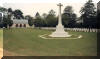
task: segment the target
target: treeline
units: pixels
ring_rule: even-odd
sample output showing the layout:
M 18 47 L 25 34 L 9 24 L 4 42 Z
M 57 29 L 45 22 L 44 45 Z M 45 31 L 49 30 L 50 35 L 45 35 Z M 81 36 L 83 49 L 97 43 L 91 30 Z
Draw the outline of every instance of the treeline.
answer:
M 95 6 L 93 2 L 91 1 L 93 0 L 88 0 L 81 9 L 80 12 L 81 16 L 79 17 L 77 17 L 77 14 L 75 14 L 72 6 L 66 6 L 64 10 L 63 9 L 62 18 L 62 22 L 65 27 L 72 28 L 97 28 L 97 15 L 100 15 L 96 13 L 98 12 L 97 11 Z M 6 27 L 9 26 L 9 27 L 14 23 L 11 21 L 11 17 L 13 14 L 15 18 L 20 20 L 21 19 L 27 19 L 30 26 L 34 25 L 36 27 L 55 27 L 58 23 L 58 16 L 56 16 L 56 13 L 53 9 L 48 12 L 48 14 L 44 13 L 41 15 L 40 15 L 38 11 L 35 16 L 36 17 L 33 17 L 29 15 L 23 16 L 23 12 L 21 10 L 17 9 L 13 11 L 11 8 L 5 9 L 7 8 L 2 9 L 4 8 L 0 8 L 0 12 L 2 12 L 7 11 L 8 13 L 8 17 L 5 17 L 3 18 L 4 20 L 3 21 Z M 1 26 L 1 21 L 0 23 L 0 28 Z M 6 18 L 6 21 L 5 19 Z
M 99 28 L 100 30 L 100 0 L 97 4 L 97 28 Z
M 8 14 L 9 11 L 10 10 L 2 7 L 0 7 L 0 12 L 5 13 L 7 14 L 3 15 L 3 17 L 0 17 L 0 28 L 6 27 L 5 28 L 12 26 L 13 22 L 11 19 L 11 15 L 12 16 L 9 12 Z
M 77 17 L 77 14 L 75 14 L 73 9 L 72 6 L 66 6 L 62 14 L 62 21 L 64 26 L 70 28 L 97 28 L 97 10 L 92 0 L 88 0 L 81 9 L 80 12 L 81 16 L 79 17 Z M 34 25 L 37 27 L 55 27 L 57 25 L 58 21 L 58 16 L 54 16 L 56 15 L 54 10 L 50 10 L 48 14 L 46 14 L 44 13 L 41 17 L 38 12 L 35 17 L 36 19 L 34 21 Z

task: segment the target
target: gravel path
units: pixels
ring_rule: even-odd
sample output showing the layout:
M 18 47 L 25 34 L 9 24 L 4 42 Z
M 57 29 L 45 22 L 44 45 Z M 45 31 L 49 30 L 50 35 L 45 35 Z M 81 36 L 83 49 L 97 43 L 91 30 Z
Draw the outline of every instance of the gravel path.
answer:
M 0 59 L 2 58 L 3 54 L 3 50 L 4 49 L 0 48 Z

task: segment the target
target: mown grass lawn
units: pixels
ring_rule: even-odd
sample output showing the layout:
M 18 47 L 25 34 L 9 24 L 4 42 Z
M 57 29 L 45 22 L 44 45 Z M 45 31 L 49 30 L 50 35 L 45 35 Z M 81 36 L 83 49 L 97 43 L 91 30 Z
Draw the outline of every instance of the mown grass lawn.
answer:
M 4 51 L 5 49 L 4 54 L 5 56 L 9 54 L 11 56 L 16 56 L 14 55 L 21 56 L 96 56 L 97 54 L 97 37 L 96 33 L 79 32 L 67 31 L 71 34 L 78 35 L 80 34 L 83 35 L 83 38 L 79 39 L 71 39 L 67 40 L 66 38 L 66 40 L 62 39 L 58 40 L 57 39 L 55 40 L 51 39 L 53 40 L 47 39 L 48 40 L 40 38 L 39 35 L 46 34 L 48 34 L 52 32 L 54 30 L 48 30 L 32 29 L 26 29 L 22 28 L 24 29 L 4 29 L 3 35 L 4 33 L 3 39 L 4 37 L 3 41 L 4 39 Z

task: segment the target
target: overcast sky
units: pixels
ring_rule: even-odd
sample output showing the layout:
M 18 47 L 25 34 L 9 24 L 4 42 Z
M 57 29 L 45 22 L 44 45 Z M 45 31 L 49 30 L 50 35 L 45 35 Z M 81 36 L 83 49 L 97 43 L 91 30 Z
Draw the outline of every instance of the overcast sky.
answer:
M 60 3 L 65 2 L 70 3 L 68 2 L 73 3 L 78 2 L 78 3 L 82 2 L 83 3 L 88 0 L 0 0 L 3 4 L 4 2 L 13 3 L 18 3 L 16 2 L 21 3 L 29 3 L 36 2 L 34 3 L 39 2 L 43 3 L 42 2 L 44 3 L 45 2 L 53 3 L 57 3 L 62 2 Z M 100 0 L 92 0 L 96 3 Z
M 87 0 L 0 0 L 0 6 L 3 6 L 8 8 L 12 8 L 13 10 L 17 9 L 21 9 L 23 11 L 24 15 L 29 15 L 33 16 L 37 13 L 35 12 L 39 12 L 41 16 L 43 13 L 48 13 L 49 11 L 49 10 L 53 9 L 56 13 L 58 16 L 58 8 L 57 4 L 60 3 L 64 4 L 63 5 L 62 10 L 62 14 L 65 7 L 66 6 L 70 5 L 71 6 L 72 6 L 75 13 L 79 16 L 80 16 L 80 12 L 79 14 L 80 9 L 84 4 L 86 1 L 89 1 Z M 96 4 L 99 0 L 94 0 L 92 1 Z

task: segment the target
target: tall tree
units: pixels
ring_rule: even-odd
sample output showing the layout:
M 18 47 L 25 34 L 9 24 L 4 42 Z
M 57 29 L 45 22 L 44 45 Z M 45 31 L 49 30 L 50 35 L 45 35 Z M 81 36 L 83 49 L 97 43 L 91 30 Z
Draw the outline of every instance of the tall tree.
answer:
M 6 12 L 8 10 L 6 8 L 2 7 L 0 7 L 0 26 L 2 29 L 3 25 L 3 20 L 2 13 Z
M 14 12 L 12 10 L 12 8 L 8 8 L 8 12 L 10 13 Z
M 72 6 L 66 6 L 64 10 L 64 13 L 68 13 L 72 14 L 73 12 Z
M 75 27 L 77 15 L 73 12 L 72 6 L 66 6 L 64 10 L 64 13 L 62 15 L 62 20 L 64 21 L 62 21 L 64 26 L 67 27 Z
M 42 16 L 45 20 L 47 16 L 47 14 L 45 13 L 43 13 Z
M 47 18 L 48 14 L 44 13 L 43 12 L 42 17 L 43 27 L 47 27 Z
M 0 7 L 0 12 L 4 12 L 8 10 L 7 9 L 3 7 Z
M 3 18 L 3 27 L 8 28 L 9 27 L 10 28 L 12 26 L 13 22 L 11 19 L 11 15 L 5 15 Z
M 98 20 L 97 24 L 97 28 L 99 28 L 100 30 L 100 0 L 97 4 L 97 22 Z
M 43 25 L 43 21 L 38 11 L 35 16 L 34 23 L 35 27 L 42 27 Z
M 50 10 L 49 13 L 46 18 L 46 23 L 48 27 L 55 27 L 57 24 L 57 19 L 55 13 L 55 11 L 54 10 Z
M 34 23 L 34 21 L 33 17 L 29 16 L 31 15 L 27 15 L 26 14 L 25 19 L 28 20 L 29 27 L 30 25 L 31 27 Z
M 0 7 L 0 15 L 1 19 L 0 17 L 0 22 L 1 24 L 2 17 L 2 13 L 7 12 L 7 9 L 3 7 Z
M 13 13 L 17 20 L 18 19 L 23 19 L 24 18 L 23 13 L 21 10 L 18 9 L 13 12 Z
M 35 16 L 35 18 L 40 18 L 41 17 L 38 11 Z
M 3 21 L 2 23 L 3 19 L 3 13 L 0 12 L 0 26 L 2 29 L 3 25 Z
M 52 8 L 49 12 L 49 15 L 55 16 L 55 12 Z
M 92 28 L 96 27 L 97 22 L 96 17 L 96 11 L 97 13 L 96 8 L 92 0 L 88 0 L 81 9 L 80 11 L 81 15 L 81 20 L 82 18 L 84 27 L 87 27 Z

